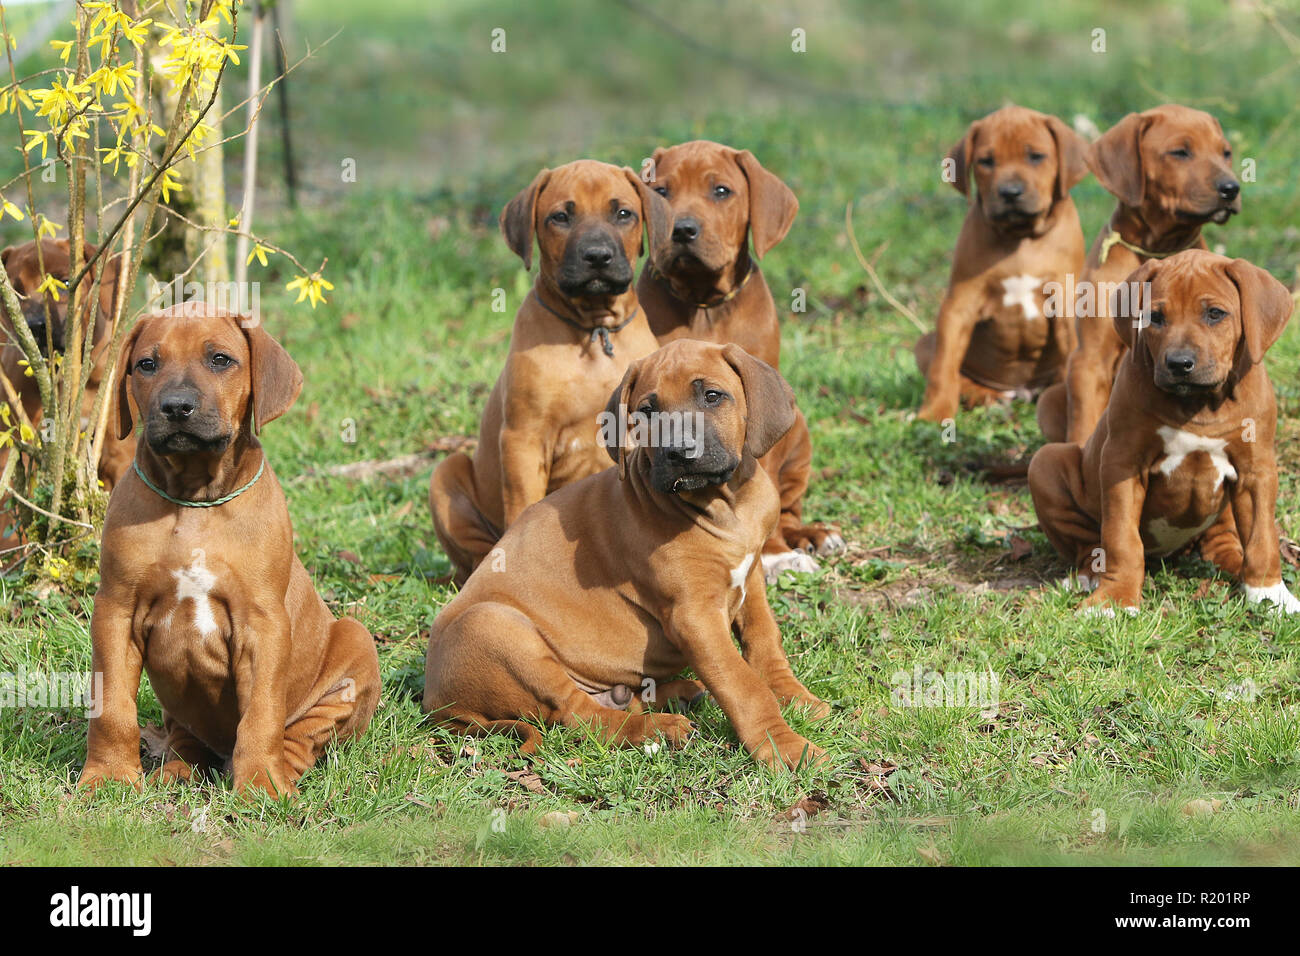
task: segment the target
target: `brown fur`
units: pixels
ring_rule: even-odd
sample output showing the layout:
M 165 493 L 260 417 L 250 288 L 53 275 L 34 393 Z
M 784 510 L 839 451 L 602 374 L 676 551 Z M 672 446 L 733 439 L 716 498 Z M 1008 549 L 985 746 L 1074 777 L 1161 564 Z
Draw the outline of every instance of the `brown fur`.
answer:
M 1088 161 L 1101 184 L 1118 199 L 1117 207 L 1090 250 L 1082 278 L 1096 285 L 1121 282 L 1148 258 L 1120 244 L 1111 245 L 1102 263 L 1102 243 L 1113 230 L 1142 250 L 1163 255 L 1186 249 L 1206 249 L 1200 230 L 1206 222 L 1222 223 L 1242 208 L 1239 193 L 1228 201 L 1217 192 L 1220 184 L 1237 182 L 1231 166 L 1230 147 L 1217 120 L 1207 113 L 1177 105 L 1166 105 L 1128 115 L 1094 143 Z M 1069 356 L 1066 380 L 1043 395 L 1038 412 L 1039 424 L 1049 441 L 1086 442 L 1101 416 L 1125 347 L 1113 327 L 1107 302 L 1099 296 L 1095 315 L 1076 318 L 1076 345 Z M 1188 157 L 1172 155 L 1178 149 L 1187 149 Z
M 777 491 L 756 461 L 794 421 L 793 395 L 779 374 L 738 347 L 683 340 L 632 364 L 608 403 L 636 409 L 650 395 L 663 412 L 699 410 L 697 380 L 729 396 L 707 410 L 711 440 L 739 463 L 726 482 L 670 494 L 652 482 L 655 449 L 628 446 L 623 435 L 609 451 L 620 465 L 567 486 L 527 509 L 499 541 L 500 561 L 482 565 L 433 623 L 427 655 L 424 709 L 460 729 L 510 732 L 525 739 L 525 751 L 536 745 L 537 733 L 526 721 L 586 727 L 611 743 L 633 746 L 659 736 L 675 747 L 684 744 L 693 727 L 683 715 L 645 712 L 640 703 L 642 688 L 658 688 L 652 702 L 699 695 L 701 686 L 671 679 L 689 665 L 729 717 L 742 743 L 755 758 L 775 766 L 794 766 L 823 753 L 787 727 L 778 704 L 803 703 L 819 716 L 829 711 L 792 674 L 766 595 L 759 553 L 777 521 Z M 732 642 L 733 630 L 741 640 L 743 659 Z
M 652 187 L 670 202 L 676 228 L 673 242 L 640 273 L 638 294 L 660 345 L 684 337 L 722 344 L 735 343 L 774 368 L 780 368 L 780 327 L 774 299 L 754 257 L 761 258 L 787 234 L 799 207 L 796 196 L 779 178 L 763 167 L 751 153 L 708 141 L 695 141 L 656 150 L 652 156 L 656 174 Z M 777 487 L 781 498 L 781 520 L 764 548 L 764 563 L 779 570 L 790 550 L 828 554 L 845 546 L 835 525 L 802 522 L 802 505 L 811 469 L 812 445 L 807 423 L 800 411 L 792 428 L 760 462 Z M 727 194 L 719 197 L 717 187 L 725 187 Z
M 1073 312 L 1067 307 L 1061 315 L 1048 316 L 1042 285 L 1081 272 L 1084 241 L 1070 190 L 1086 173 L 1086 142 L 1056 117 L 1011 105 L 975 121 L 947 156 L 955 188 L 965 196 L 976 187 L 954 253 L 948 289 L 936 320 L 936 331 L 921 337 L 913 351 L 927 387 L 917 418 L 937 422 L 954 417 L 961 403 L 970 408 L 1030 394 L 1060 380 L 1073 340 Z M 1031 279 L 1040 284 L 1015 296 L 1016 283 Z M 1022 190 L 1014 200 L 1008 200 L 998 190 Z M 1039 314 L 1026 316 L 1026 303 Z M 1010 292 L 1014 302 L 1003 301 Z
M 167 740 L 161 779 L 191 779 L 192 773 L 230 761 L 235 788 L 257 787 L 273 794 L 291 794 L 331 738 L 356 738 L 365 731 L 381 693 L 377 657 L 371 635 L 354 618 L 333 618 L 293 549 L 292 528 L 282 488 L 268 463 L 260 479 L 236 498 L 211 508 L 180 507 L 151 490 L 132 469 L 112 492 L 103 533 L 100 588 L 95 598 L 91 627 L 94 672 L 103 673 L 103 713 L 90 720 L 87 758 L 80 783 L 91 788 L 111 779 L 139 784 L 141 773 L 136 697 L 143 668 L 162 706 Z M 140 320 L 124 344 L 121 360 L 119 432 L 132 431 L 128 389 L 145 423 L 135 460 L 146 476 L 169 495 L 186 500 L 215 500 L 250 482 L 265 459 L 255 430 L 285 412 L 301 391 L 302 374 L 287 353 L 260 327 L 242 328 L 238 317 L 209 311 L 201 303 L 178 306 Z M 154 445 L 154 438 L 175 426 L 160 404 L 177 386 L 193 388 L 197 405 L 183 427 L 223 436 L 209 445 Z M 218 354 L 232 358 L 233 366 L 214 368 Z
M 1059 553 L 1098 586 L 1084 606 L 1136 608 L 1140 599 L 1146 557 L 1164 556 L 1196 542 L 1203 556 L 1253 589 L 1281 585 L 1279 550 L 1274 518 L 1278 481 L 1275 451 L 1276 401 L 1262 358 L 1281 333 L 1294 305 L 1288 290 L 1271 275 L 1247 262 L 1193 250 L 1142 264 L 1129 281 L 1151 282 L 1151 323 L 1143 327 L 1129 315 L 1116 314 L 1112 326 L 1127 347 L 1108 404 L 1095 431 L 1083 446 L 1068 442 L 1045 445 L 1033 458 L 1028 475 L 1039 523 Z M 1172 369 L 1181 363 L 1195 363 L 1181 378 Z

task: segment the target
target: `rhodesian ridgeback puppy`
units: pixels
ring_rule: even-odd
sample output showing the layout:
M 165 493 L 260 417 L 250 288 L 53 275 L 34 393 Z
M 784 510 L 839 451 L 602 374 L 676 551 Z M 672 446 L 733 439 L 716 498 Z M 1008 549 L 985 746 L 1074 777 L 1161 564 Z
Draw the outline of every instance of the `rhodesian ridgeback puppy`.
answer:
M 1241 208 L 1240 185 L 1232 169 L 1232 151 L 1217 120 L 1208 113 L 1176 105 L 1166 105 L 1126 116 L 1093 144 L 1088 163 L 1103 186 L 1118 198 L 1118 206 L 1090 249 L 1083 276 L 1093 293 L 1094 308 L 1076 317 L 1077 342 L 1069 357 L 1065 382 L 1046 391 L 1039 402 L 1038 421 L 1048 441 L 1086 442 L 1104 411 L 1124 348 L 1123 340 L 1115 333 L 1108 308 L 1110 290 L 1147 260 L 1163 258 L 1182 250 L 1207 248 L 1200 231 L 1207 221 L 1222 225 Z
M 1043 288 L 1082 271 L 1084 243 L 1076 208 L 1069 191 L 1086 175 L 1087 142 L 1058 118 L 1017 106 L 1006 106 L 974 122 L 945 159 L 946 179 L 971 201 L 955 249 L 948 287 L 937 317 L 936 330 L 919 339 L 913 352 L 927 387 L 917 418 L 938 423 L 954 417 L 960 405 L 975 407 L 1019 397 L 1029 398 L 1063 377 L 1065 361 L 1073 345 L 1073 304 Z
M 1114 608 L 1136 609 L 1140 599 L 1146 557 L 1165 557 L 1197 542 L 1202 556 L 1241 581 L 1249 602 L 1271 601 L 1289 613 L 1300 612 L 1300 604 L 1283 583 L 1274 514 L 1278 483 L 1275 449 L 1276 401 L 1262 358 L 1280 335 L 1293 309 L 1293 299 L 1284 285 L 1253 264 L 1194 250 L 1143 263 L 1129 281 L 1150 284 L 1150 296 L 1141 313 L 1112 305 L 1113 327 L 1127 347 L 1105 412 L 1086 444 L 1056 443 L 1041 447 L 1030 464 L 1029 481 L 1039 523 L 1057 551 L 1077 568 L 1082 586 L 1097 586 L 1084 605 L 1114 614 Z
M 667 199 L 673 214 L 672 240 L 661 258 L 652 258 L 640 276 L 636 290 L 660 345 L 684 337 L 724 344 L 732 342 L 778 370 L 780 357 L 780 328 L 774 298 L 756 262 L 785 237 L 798 210 L 798 200 L 784 182 L 762 166 L 752 154 L 709 141 L 694 141 L 653 152 L 654 190 Z M 828 524 L 803 524 L 802 504 L 811 468 L 812 441 L 803 414 L 797 410 L 795 425 L 760 462 L 778 488 L 781 498 L 781 516 L 776 530 L 763 548 L 762 561 L 769 579 L 784 570 L 811 571 L 818 567 L 811 554 L 828 554 L 845 547 L 838 528 Z
M 23 316 L 43 356 L 64 351 L 68 339 L 67 314 L 71 299 L 71 289 L 59 289 L 57 301 L 52 292 L 40 292 L 48 274 L 66 286 L 70 279 L 71 255 L 68 241 L 44 239 L 38 248 L 34 241 L 0 250 L 0 257 L 12 286 L 21 298 Z M 97 272 L 101 274 L 97 310 L 88 293 L 93 277 L 84 279 L 83 341 L 88 332 L 92 340 L 91 364 L 83 401 L 83 417 L 89 417 L 105 372 L 110 344 L 108 339 L 115 303 L 121 256 L 112 256 Z M 19 362 L 25 358 L 7 318 L 0 308 L 0 368 L 15 390 L 27 416 L 35 425 L 42 417 L 41 398 L 34 380 L 24 374 Z M 134 437 L 120 443 L 111 427 L 104 441 L 98 476 L 109 491 L 128 466 L 134 453 Z M 88 259 L 96 253 L 96 247 L 86 242 L 83 255 Z M 0 402 L 9 397 L 0 390 Z M 115 417 L 110 409 L 110 422 Z
M 442 461 L 432 475 L 429 497 L 436 533 L 453 566 L 456 583 L 463 583 L 524 509 L 560 487 L 609 467 L 608 457 L 598 438 L 597 417 L 630 363 L 658 347 L 632 285 L 634 262 L 643 250 L 643 223 L 652 248 L 667 241 L 672 224 L 667 203 L 628 169 L 586 159 L 542 172 L 504 208 L 499 223 L 508 244 L 530 269 L 535 238 L 542 254 L 538 278 L 516 314 L 506 364 L 483 410 L 474 458 L 457 451 Z
M 673 747 L 684 744 L 693 727 L 684 715 L 644 711 L 640 701 L 693 700 L 706 689 L 720 703 L 749 754 L 773 767 L 820 759 L 822 752 L 788 727 L 779 704 L 800 703 L 820 717 L 830 710 L 793 677 L 766 594 L 759 554 L 779 516 L 779 496 L 757 461 L 794 422 L 794 395 L 778 373 L 739 347 L 682 339 L 634 363 L 608 400 L 606 439 L 618 466 L 566 486 L 526 510 L 499 541 L 500 559 L 481 566 L 431 626 L 423 707 L 459 730 L 516 733 L 528 753 L 539 743 L 538 731 L 525 721 L 586 727 L 611 743 L 633 746 L 660 735 Z M 690 437 L 642 443 L 638 425 L 690 420 L 698 423 Z M 689 665 L 704 684 L 672 678 Z M 743 659 L 731 639 L 734 630 L 744 650 Z
M 87 757 L 80 784 L 93 787 L 109 779 L 137 783 L 141 775 L 136 697 L 143 667 L 163 708 L 166 752 L 159 778 L 189 780 L 193 773 L 230 764 L 235 789 L 260 788 L 276 796 L 296 793 L 296 782 L 333 738 L 351 739 L 363 734 L 377 705 L 381 685 L 374 641 L 359 621 L 332 616 L 293 549 L 292 529 L 284 494 L 256 436 L 260 428 L 289 409 L 304 381 L 296 362 L 260 327 L 242 327 L 241 319 L 192 302 L 140 319 L 123 345 L 118 392 L 121 436 L 132 432 L 129 389 L 144 423 L 133 466 L 112 493 L 103 532 L 100 584 L 91 621 L 94 671 L 103 674 L 103 714 L 90 720 Z

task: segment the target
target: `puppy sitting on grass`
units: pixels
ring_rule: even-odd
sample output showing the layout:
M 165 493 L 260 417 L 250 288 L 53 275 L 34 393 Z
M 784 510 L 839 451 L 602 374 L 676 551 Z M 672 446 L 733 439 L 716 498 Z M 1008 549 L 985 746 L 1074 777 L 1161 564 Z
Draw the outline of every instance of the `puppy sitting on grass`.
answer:
M 756 463 L 795 421 L 794 396 L 780 374 L 739 347 L 682 339 L 632 364 L 608 402 L 605 444 L 618 466 L 569 485 L 529 507 L 502 537 L 493 559 L 481 565 L 433 623 L 427 655 L 424 709 L 461 730 L 508 732 L 521 736 L 525 753 L 535 748 L 541 736 L 526 720 L 588 728 L 613 744 L 636 745 L 659 736 L 675 747 L 684 744 L 694 727 L 682 714 L 645 712 L 638 697 L 658 703 L 713 694 L 748 752 L 769 765 L 793 767 L 822 758 L 822 752 L 786 725 L 779 705 L 797 702 L 821 717 L 830 710 L 793 676 L 766 596 L 760 554 L 779 517 L 779 497 L 771 479 Z M 625 426 L 634 415 L 703 423 L 674 439 L 660 428 L 657 446 L 628 445 Z M 671 680 L 689 665 L 703 682 Z M 733 630 L 744 648 L 743 658 L 732 642 Z
M 378 705 L 380 682 L 375 644 L 366 629 L 353 618 L 334 619 L 295 552 L 285 496 L 256 436 L 259 428 L 288 410 L 304 383 L 296 362 L 260 326 L 245 327 L 239 318 L 191 302 L 141 319 L 122 346 L 119 385 L 120 436 L 132 433 L 128 388 L 145 424 L 134 462 L 110 498 L 102 540 L 101 579 L 91 622 L 94 671 L 103 674 L 103 712 L 89 721 L 88 751 L 80 785 L 94 788 L 108 779 L 138 784 L 142 774 L 136 701 L 142 669 L 146 670 L 163 712 L 166 745 L 160 778 L 189 780 L 195 772 L 230 765 L 236 790 L 256 787 L 275 795 L 295 794 L 297 781 L 332 739 L 360 737 Z
M 1045 445 L 1033 456 L 1028 479 L 1040 525 L 1058 552 L 1077 568 L 1082 585 L 1097 587 L 1084 604 L 1113 614 L 1116 607 L 1134 611 L 1140 602 L 1145 557 L 1165 557 L 1197 542 L 1202 556 L 1241 581 L 1249 602 L 1270 601 L 1289 613 L 1300 612 L 1300 604 L 1282 581 L 1275 515 L 1278 480 L 1275 450 L 1276 404 L 1273 388 L 1261 359 L 1280 335 L 1295 305 L 1288 289 L 1265 271 L 1241 259 L 1232 260 L 1200 250 L 1188 250 L 1162 260 L 1150 259 L 1129 276 L 1128 288 L 1150 288 L 1142 311 L 1112 303 L 1113 327 L 1127 349 L 1102 418 L 1084 447 L 1068 442 Z

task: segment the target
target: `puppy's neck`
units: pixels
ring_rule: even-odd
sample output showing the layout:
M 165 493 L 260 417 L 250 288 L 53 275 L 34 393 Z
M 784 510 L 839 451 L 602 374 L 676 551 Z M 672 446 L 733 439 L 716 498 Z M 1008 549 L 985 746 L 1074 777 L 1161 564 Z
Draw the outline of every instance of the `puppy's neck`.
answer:
M 1125 241 L 1149 252 L 1167 255 L 1190 248 L 1200 241 L 1203 222 L 1180 220 L 1157 210 L 1148 210 L 1119 203 L 1108 225 L 1110 230 L 1118 233 Z
M 169 496 L 183 501 L 206 502 L 223 498 L 249 483 L 262 465 L 264 456 L 260 442 L 242 429 L 223 452 L 164 455 L 157 454 L 143 438 L 138 445 L 136 463 L 147 479 L 156 487 Z
M 662 270 L 652 264 L 650 271 L 651 280 L 657 283 L 680 308 L 681 312 L 688 317 L 700 309 L 710 310 L 733 307 L 744 294 L 758 267 L 752 259 L 747 242 L 735 259 L 718 271 L 690 270 L 679 269 L 671 271 Z
M 626 324 L 638 312 L 639 304 L 634 283 L 629 284 L 629 288 L 619 295 L 567 297 L 548 275 L 540 275 L 533 286 L 532 294 L 538 298 L 546 312 L 558 319 L 588 330 L 599 328 L 616 329 Z

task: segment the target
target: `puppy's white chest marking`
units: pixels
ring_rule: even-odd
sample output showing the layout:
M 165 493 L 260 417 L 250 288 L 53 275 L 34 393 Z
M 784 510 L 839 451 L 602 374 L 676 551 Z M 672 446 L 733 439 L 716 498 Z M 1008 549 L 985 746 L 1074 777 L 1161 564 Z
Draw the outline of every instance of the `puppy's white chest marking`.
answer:
M 210 595 L 216 584 L 216 576 L 203 565 L 201 557 L 187 568 L 176 570 L 171 573 L 177 582 L 176 591 L 177 604 L 182 604 L 187 600 L 194 601 L 194 624 L 206 636 L 213 634 L 218 630 Z
M 1037 294 L 1042 288 L 1043 280 L 1028 274 L 1004 278 L 1002 282 L 1004 292 L 1002 300 L 1002 306 L 1020 307 L 1026 320 L 1034 319 L 1041 316 Z
M 1183 463 L 1187 456 L 1195 452 L 1204 452 L 1209 456 L 1218 476 L 1215 485 L 1216 490 L 1221 487 L 1225 478 L 1236 480 L 1238 475 L 1225 453 L 1227 440 L 1211 438 L 1167 426 L 1161 426 L 1156 430 L 1164 444 L 1165 457 L 1158 465 L 1160 472 L 1166 476 L 1170 475 Z
M 746 580 L 755 556 L 751 554 L 745 557 L 738 566 L 730 571 L 731 589 L 740 588 L 740 604 L 743 605 L 746 595 Z

